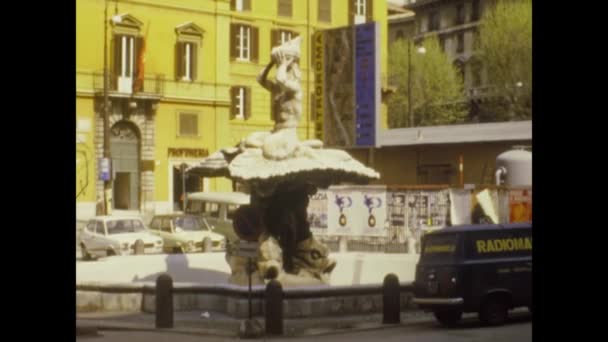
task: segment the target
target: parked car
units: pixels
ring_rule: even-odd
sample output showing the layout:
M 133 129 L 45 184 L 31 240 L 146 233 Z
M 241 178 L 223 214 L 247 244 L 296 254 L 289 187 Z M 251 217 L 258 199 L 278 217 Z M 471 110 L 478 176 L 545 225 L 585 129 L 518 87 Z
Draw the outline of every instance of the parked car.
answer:
M 215 250 L 225 250 L 226 240 L 224 236 L 215 232 L 205 219 L 199 216 L 175 213 L 176 214 L 160 215 L 154 216 L 150 224 L 150 232 L 162 238 L 164 243 L 164 250 L 170 252 L 180 252 L 184 253 L 201 251 L 208 252 Z
M 212 226 L 214 231 L 226 237 L 227 242 L 239 240 L 233 229 L 233 217 L 234 213 L 239 207 L 250 203 L 250 195 L 238 192 L 197 192 L 188 194 L 187 199 L 187 213 L 199 216 L 203 218 Z
M 158 237 L 148 232 L 141 218 L 135 217 L 123 217 L 100 216 L 90 219 L 80 233 L 79 242 L 83 259 L 87 260 L 93 257 L 99 257 L 117 255 L 141 254 L 148 253 L 161 253 L 163 249 L 163 241 Z
M 504 323 L 507 319 L 509 310 L 518 307 L 528 307 L 532 312 L 532 223 L 514 223 L 501 225 L 474 225 L 450 227 L 426 234 L 422 241 L 422 252 L 416 271 L 413 302 L 424 310 L 432 311 L 439 322 L 446 325 L 451 325 L 459 321 L 463 312 L 477 312 L 483 324 L 496 325 Z

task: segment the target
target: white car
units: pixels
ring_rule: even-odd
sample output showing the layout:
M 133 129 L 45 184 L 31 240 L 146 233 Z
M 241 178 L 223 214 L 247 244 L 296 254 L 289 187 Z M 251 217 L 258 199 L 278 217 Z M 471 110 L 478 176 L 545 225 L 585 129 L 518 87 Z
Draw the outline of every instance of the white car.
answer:
M 150 253 L 161 253 L 163 250 L 163 241 L 158 237 L 148 232 L 141 218 L 137 217 L 124 217 L 98 216 L 88 221 L 87 225 L 81 230 L 79 244 L 81 249 L 82 257 L 86 260 L 92 257 L 99 257 L 115 255 L 124 255 Z
M 225 250 L 226 244 L 226 240 L 224 236 L 213 231 L 214 228 L 210 226 L 204 218 L 196 216 L 174 213 L 176 214 L 158 215 L 153 218 L 150 224 L 150 232 L 162 238 L 163 240 L 165 251 L 177 253 L 183 253 L 221 251 Z

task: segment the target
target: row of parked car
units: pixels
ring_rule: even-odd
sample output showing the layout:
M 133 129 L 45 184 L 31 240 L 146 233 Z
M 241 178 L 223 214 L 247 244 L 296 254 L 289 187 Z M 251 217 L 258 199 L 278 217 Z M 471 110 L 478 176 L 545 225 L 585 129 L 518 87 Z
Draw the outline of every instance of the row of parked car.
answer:
M 147 226 L 140 217 L 97 216 L 89 220 L 86 225 L 79 233 L 79 244 L 82 256 L 85 260 L 101 257 L 116 255 L 167 253 L 181 253 L 222 251 L 234 236 L 232 228 L 232 213 L 241 205 L 249 203 L 249 196 L 241 193 L 195 193 L 188 196 L 189 203 L 186 213 L 177 213 L 154 216 Z

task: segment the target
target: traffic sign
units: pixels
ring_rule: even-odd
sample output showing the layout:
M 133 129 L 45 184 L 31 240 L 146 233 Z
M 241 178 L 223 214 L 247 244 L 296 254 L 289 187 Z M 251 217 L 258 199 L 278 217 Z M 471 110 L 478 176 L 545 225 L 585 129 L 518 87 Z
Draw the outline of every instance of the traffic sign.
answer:
M 234 252 L 237 256 L 249 258 L 257 258 L 259 247 L 259 243 L 257 242 L 252 242 L 240 240 Z

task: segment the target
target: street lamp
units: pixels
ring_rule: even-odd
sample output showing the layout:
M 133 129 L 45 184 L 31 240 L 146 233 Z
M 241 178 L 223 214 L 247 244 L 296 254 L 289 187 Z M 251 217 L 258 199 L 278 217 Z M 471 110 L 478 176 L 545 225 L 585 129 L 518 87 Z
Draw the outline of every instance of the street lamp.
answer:
M 412 113 L 412 109 L 411 98 L 412 100 L 411 91 L 411 76 L 412 70 L 411 55 L 411 47 L 412 43 L 411 40 L 408 40 L 408 109 L 409 123 L 409 127 L 413 127 L 414 126 L 414 122 Z M 426 49 L 422 46 L 417 48 L 417 53 L 421 54 L 425 54 L 426 53 Z

